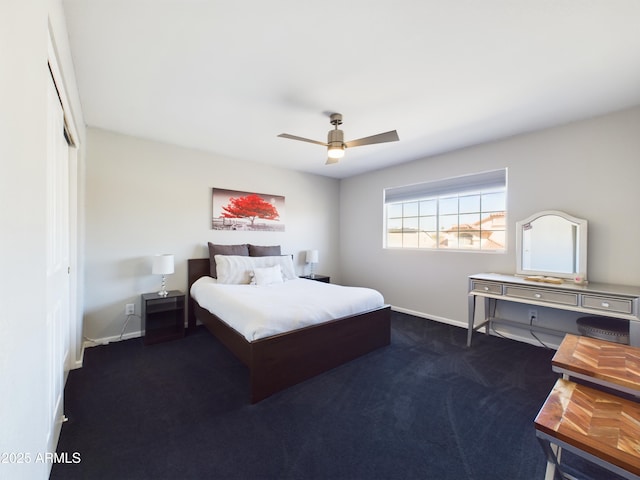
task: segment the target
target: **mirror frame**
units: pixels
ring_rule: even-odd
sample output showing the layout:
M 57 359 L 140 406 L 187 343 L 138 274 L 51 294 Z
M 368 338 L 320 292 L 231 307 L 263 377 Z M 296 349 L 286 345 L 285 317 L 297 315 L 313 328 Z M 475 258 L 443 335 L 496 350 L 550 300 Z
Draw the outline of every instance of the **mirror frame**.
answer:
M 567 279 L 574 279 L 576 274 L 580 274 L 585 282 L 587 278 L 587 249 L 588 221 L 585 219 L 578 218 L 561 211 L 553 210 L 547 210 L 536 213 L 521 221 L 516 222 L 516 267 L 517 275 L 528 276 L 544 276 Z M 523 226 L 541 217 L 550 215 L 555 215 L 575 224 L 579 227 L 578 244 L 578 256 L 577 260 L 580 271 L 567 273 L 538 271 L 536 270 L 523 269 L 522 260 Z

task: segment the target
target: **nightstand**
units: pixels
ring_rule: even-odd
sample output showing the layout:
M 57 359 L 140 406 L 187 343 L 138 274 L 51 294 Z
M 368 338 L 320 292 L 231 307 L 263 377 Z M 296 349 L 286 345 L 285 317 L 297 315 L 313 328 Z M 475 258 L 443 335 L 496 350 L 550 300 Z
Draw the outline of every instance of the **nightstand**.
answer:
M 183 337 L 185 328 L 185 294 L 177 290 L 168 291 L 168 295 L 163 297 L 155 293 L 150 293 L 142 294 L 141 299 L 141 313 L 144 345 L 148 345 Z
M 326 283 L 330 283 L 330 276 L 327 276 L 318 274 L 314 274 L 314 276 L 308 275 L 300 276 L 300 278 L 309 279 L 317 281 Z

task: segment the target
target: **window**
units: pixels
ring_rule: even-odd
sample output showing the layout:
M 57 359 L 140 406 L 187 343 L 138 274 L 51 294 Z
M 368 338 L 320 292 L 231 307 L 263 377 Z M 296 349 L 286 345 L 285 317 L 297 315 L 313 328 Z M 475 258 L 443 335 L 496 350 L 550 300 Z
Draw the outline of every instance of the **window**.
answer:
M 385 214 L 385 248 L 407 248 L 485 251 L 504 251 L 506 247 L 506 169 L 493 171 L 418 184 L 389 188 L 384 190 Z

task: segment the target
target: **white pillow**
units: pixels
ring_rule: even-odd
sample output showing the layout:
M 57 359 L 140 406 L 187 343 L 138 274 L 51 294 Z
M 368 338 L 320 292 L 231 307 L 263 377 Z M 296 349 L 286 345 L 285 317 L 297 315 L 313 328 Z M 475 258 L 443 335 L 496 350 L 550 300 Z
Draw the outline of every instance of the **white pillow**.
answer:
M 251 280 L 250 275 L 257 268 L 271 267 L 278 264 L 281 268 L 282 277 L 286 280 L 296 279 L 296 275 L 291 256 L 273 256 L 255 257 L 224 255 L 216 255 L 214 256 L 219 284 L 249 284 Z
M 253 280 L 251 283 L 259 286 L 264 285 L 268 285 L 280 283 L 283 283 L 283 280 L 281 268 L 279 264 L 269 267 L 259 267 L 254 269 L 253 274 Z

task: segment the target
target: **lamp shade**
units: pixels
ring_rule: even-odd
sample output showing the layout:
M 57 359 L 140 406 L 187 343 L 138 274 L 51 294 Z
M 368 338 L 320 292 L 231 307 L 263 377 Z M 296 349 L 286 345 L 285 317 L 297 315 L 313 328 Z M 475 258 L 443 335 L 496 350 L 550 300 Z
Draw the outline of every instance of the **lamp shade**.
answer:
M 306 252 L 306 263 L 318 263 L 318 261 L 319 255 L 318 250 L 309 250 L 307 251 Z
M 155 274 L 165 275 L 174 273 L 174 254 L 160 254 L 154 256 L 153 259 L 152 273 Z

